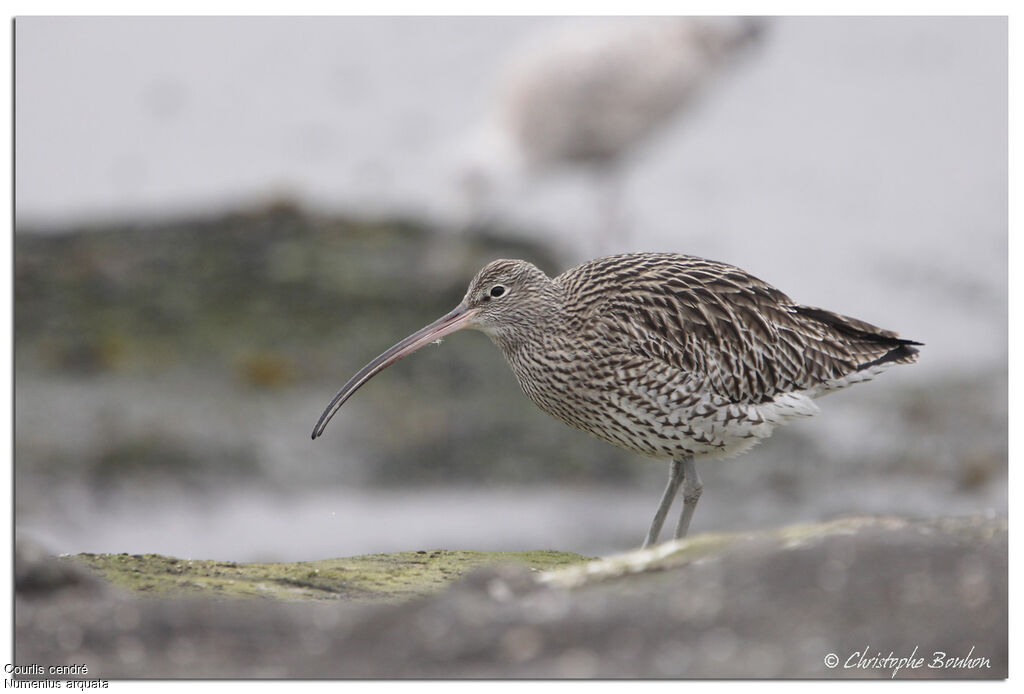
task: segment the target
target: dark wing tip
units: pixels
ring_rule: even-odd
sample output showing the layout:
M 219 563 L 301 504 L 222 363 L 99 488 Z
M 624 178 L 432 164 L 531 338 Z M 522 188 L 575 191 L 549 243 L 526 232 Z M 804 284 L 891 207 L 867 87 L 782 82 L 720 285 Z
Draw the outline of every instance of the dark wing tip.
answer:
M 919 350 L 910 345 L 922 345 L 922 343 L 915 342 L 907 340 L 901 340 L 899 344 L 880 357 L 872 361 L 862 364 L 857 367 L 857 371 L 888 363 L 903 364 L 909 364 L 917 361 Z

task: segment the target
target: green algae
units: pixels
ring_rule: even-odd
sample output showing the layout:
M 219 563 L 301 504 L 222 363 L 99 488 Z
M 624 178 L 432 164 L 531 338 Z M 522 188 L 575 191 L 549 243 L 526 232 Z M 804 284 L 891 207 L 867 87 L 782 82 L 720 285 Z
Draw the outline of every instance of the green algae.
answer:
M 542 550 L 521 552 L 482 552 L 458 550 L 429 550 L 367 555 L 344 558 L 288 563 L 244 563 L 183 559 L 154 554 L 77 554 L 64 559 L 85 566 L 109 583 L 139 594 L 163 597 L 263 598 L 289 601 L 312 600 L 340 600 L 356 602 L 399 602 L 437 592 L 475 568 L 502 563 L 524 564 L 536 571 L 546 571 L 588 561 L 587 557 L 572 553 Z

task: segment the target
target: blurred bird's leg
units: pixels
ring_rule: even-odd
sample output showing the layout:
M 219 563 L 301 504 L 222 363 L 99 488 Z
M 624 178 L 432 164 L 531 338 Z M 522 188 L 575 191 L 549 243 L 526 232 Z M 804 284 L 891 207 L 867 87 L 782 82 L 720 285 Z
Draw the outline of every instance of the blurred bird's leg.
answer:
M 683 473 L 684 460 L 693 460 L 688 458 L 684 459 L 672 460 L 670 464 L 670 476 L 646 539 L 642 547 L 647 548 L 656 543 L 668 511 L 671 506 L 680 485 L 684 480 Z
M 623 203 L 623 176 L 619 165 L 613 162 L 600 165 L 595 170 L 596 189 L 599 199 L 596 206 L 599 212 L 595 243 L 596 257 L 625 252 L 628 232 Z
M 675 532 L 676 539 L 686 536 L 696 506 L 702 493 L 703 485 L 695 466 L 693 456 L 682 459 L 684 469 L 683 498 L 684 505 Z
M 491 174 L 481 165 L 474 163 L 465 164 L 455 175 L 455 189 L 457 193 L 455 228 L 461 235 L 475 232 L 493 222 L 495 194 L 495 182 Z

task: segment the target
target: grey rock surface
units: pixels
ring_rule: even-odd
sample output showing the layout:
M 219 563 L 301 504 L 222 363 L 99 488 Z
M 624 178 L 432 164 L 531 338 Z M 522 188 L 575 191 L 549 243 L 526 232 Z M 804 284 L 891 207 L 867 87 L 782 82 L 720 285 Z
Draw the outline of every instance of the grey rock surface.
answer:
M 388 607 L 325 602 L 301 604 L 269 601 L 163 600 L 132 598 L 109 589 L 100 596 L 53 585 L 49 591 L 19 592 L 16 601 L 16 662 L 88 663 L 90 677 L 117 678 L 260 677 L 327 678 L 816 678 L 859 677 L 1006 678 L 1008 669 L 1007 620 L 1007 520 L 977 516 L 923 520 L 877 517 L 851 518 L 760 533 L 706 535 L 539 575 L 519 567 L 495 567 L 477 571 L 438 595 Z

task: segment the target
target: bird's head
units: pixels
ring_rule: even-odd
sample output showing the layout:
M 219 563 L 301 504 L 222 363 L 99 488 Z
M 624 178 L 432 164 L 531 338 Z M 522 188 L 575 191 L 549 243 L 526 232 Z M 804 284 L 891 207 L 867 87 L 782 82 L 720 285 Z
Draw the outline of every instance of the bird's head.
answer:
M 545 314 L 553 308 L 551 302 L 554 286 L 550 278 L 534 265 L 522 260 L 501 259 L 493 261 L 480 270 L 471 282 L 462 303 L 472 315 L 465 326 L 479 330 L 499 341 L 517 331 L 543 320 Z

